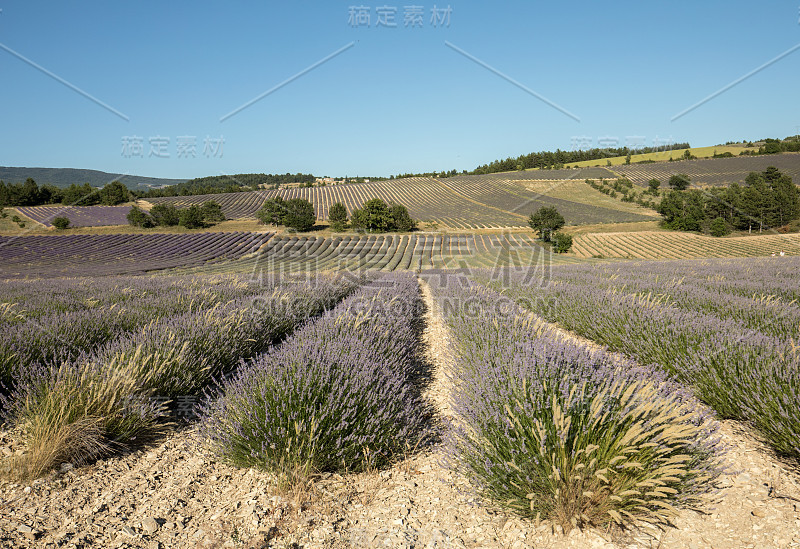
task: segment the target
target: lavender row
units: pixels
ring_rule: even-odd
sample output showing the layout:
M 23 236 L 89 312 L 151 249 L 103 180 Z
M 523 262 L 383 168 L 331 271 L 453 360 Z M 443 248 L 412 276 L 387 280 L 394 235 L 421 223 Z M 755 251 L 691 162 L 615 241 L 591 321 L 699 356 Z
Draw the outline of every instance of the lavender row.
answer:
M 419 315 L 420 297 L 415 277 L 405 274 L 386 276 L 362 288 L 326 315 L 309 323 L 279 346 L 247 363 L 208 400 L 203 411 L 202 436 L 220 458 L 239 466 L 264 468 L 282 475 L 303 476 L 315 471 L 358 470 L 385 465 L 408 447 L 414 447 L 422 435 L 428 410 L 411 380 L 417 369 L 415 354 L 418 343 L 416 322 Z
M 0 315 L 0 326 L 19 323 L 49 315 L 90 309 L 104 306 L 135 307 L 153 306 L 157 309 L 159 299 L 169 302 L 202 302 L 215 299 L 226 301 L 254 292 L 252 283 L 244 276 L 219 275 L 215 276 L 164 276 L 160 277 L 144 276 L 63 278 L 50 280 L 45 283 L 36 283 L 29 280 L 12 279 L 0 281 L 0 305 L 7 314 Z
M 74 300 L 67 299 L 58 304 L 67 306 L 69 312 L 48 314 L 31 319 L 25 319 L 26 310 L 13 310 L 22 320 L 16 324 L 10 319 L 0 335 L 0 383 L 8 390 L 31 369 L 33 364 L 72 360 L 82 354 L 92 353 L 102 345 L 147 324 L 177 315 L 190 315 L 247 295 L 252 295 L 258 290 L 243 281 L 231 280 L 204 287 L 202 278 L 193 282 L 183 279 L 177 281 L 144 279 L 133 287 L 127 286 L 118 291 L 120 287 L 102 283 L 93 289 L 99 292 L 97 298 L 82 297 L 75 301 L 85 307 L 81 310 L 71 310 L 76 304 Z M 122 296 L 125 301 L 115 301 Z M 83 287 L 93 285 L 86 283 Z
M 28 450 L 19 468 L 21 477 L 35 477 L 64 460 L 82 464 L 126 446 L 134 438 L 148 437 L 158 429 L 158 417 L 163 411 L 163 403 L 151 397 L 191 393 L 197 393 L 225 374 L 242 359 L 262 351 L 311 316 L 331 307 L 354 289 L 357 283 L 349 279 L 336 279 L 332 277 L 311 283 L 284 284 L 270 293 L 229 303 L 198 313 L 191 313 L 151 323 L 130 335 L 117 340 L 91 355 L 81 356 L 74 360 L 44 365 L 28 371 L 10 396 L 1 397 L 4 419 L 13 427 L 27 427 L 20 431 Z
M 520 277 L 512 277 L 512 283 L 504 291 L 533 311 L 579 334 L 637 359 L 640 363 L 658 365 L 662 370 L 694 388 L 698 396 L 725 418 L 733 418 L 752 422 L 777 452 L 800 457 L 800 361 L 797 348 L 788 335 L 778 336 L 747 328 L 735 320 L 675 307 L 651 296 L 626 295 L 587 280 L 580 284 L 554 283 L 545 291 L 525 285 Z
M 486 496 L 529 517 L 549 519 L 567 528 L 630 522 L 641 519 L 665 523 L 670 520 L 676 507 L 700 505 L 713 490 L 720 471 L 715 422 L 698 410 L 691 394 L 665 379 L 663 375 L 625 360 L 615 360 L 602 349 L 593 349 L 568 338 L 529 313 L 507 297 L 454 276 L 440 278 L 433 288 L 439 308 L 450 327 L 459 365 L 451 377 L 451 407 L 456 419 L 446 441 L 450 463 L 473 479 Z
M 256 251 L 271 238 L 272 233 L 239 232 L 227 233 L 147 234 L 71 235 L 11 237 L 0 237 L 0 278 L 40 278 L 134 274 L 170 268 L 203 265 L 221 260 L 236 259 Z

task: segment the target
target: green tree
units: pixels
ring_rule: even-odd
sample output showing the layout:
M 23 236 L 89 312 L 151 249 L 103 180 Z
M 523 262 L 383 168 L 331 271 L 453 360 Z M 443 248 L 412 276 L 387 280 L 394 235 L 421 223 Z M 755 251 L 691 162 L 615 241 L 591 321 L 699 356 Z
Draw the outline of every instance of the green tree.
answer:
M 678 191 L 682 191 L 688 188 L 690 183 L 690 177 L 685 174 L 673 174 L 670 178 L 668 182 L 669 186 L 673 189 Z
M 571 248 L 573 243 L 573 239 L 571 235 L 557 231 L 552 234 L 551 238 L 553 250 L 557 253 L 564 253 L 568 252 Z
M 341 202 L 336 202 L 331 207 L 329 211 L 328 218 L 332 228 L 335 231 L 341 231 L 347 226 L 348 216 L 346 208 Z
M 351 227 L 364 230 L 371 232 L 386 232 L 391 226 L 392 220 L 388 205 L 381 199 L 376 198 L 366 201 L 362 206 L 362 208 L 354 210 L 351 219 Z
M 285 213 L 283 217 L 283 224 L 287 227 L 301 232 L 310 230 L 314 225 L 316 220 L 315 211 L 312 204 L 308 200 L 301 198 L 294 198 L 285 202 Z
M 705 218 L 705 213 L 703 195 L 701 191 L 695 189 L 690 191 L 671 191 L 662 198 L 657 210 L 664 218 L 664 226 L 670 229 L 685 231 L 699 231 Z
M 100 202 L 105 205 L 117 205 L 129 201 L 131 198 L 131 194 L 125 185 L 118 181 L 113 181 L 102 188 L 99 193 L 100 197 Z
M 552 233 L 565 226 L 565 218 L 552 206 L 543 206 L 530 216 L 528 223 L 531 228 L 538 233 L 543 241 L 550 242 Z
M 226 219 L 220 204 L 212 200 L 204 202 L 201 206 L 201 211 L 205 222 L 220 222 Z
M 411 231 L 416 229 L 416 221 L 413 219 L 405 206 L 398 204 L 393 204 L 389 206 L 389 213 L 391 220 L 390 230 L 405 232 Z
M 61 216 L 55 217 L 52 221 L 52 225 L 57 229 L 61 230 L 69 228 L 70 224 L 70 220 L 67 217 Z
M 276 225 L 282 225 L 286 211 L 285 200 L 279 195 L 273 198 L 267 199 L 258 212 L 257 212 L 256 216 L 263 224 Z
M 133 206 L 126 216 L 127 220 L 130 225 L 142 228 L 149 228 L 155 226 L 153 219 L 145 212 L 136 206 Z
M 179 220 L 179 224 L 185 228 L 192 229 L 201 228 L 205 226 L 201 209 L 198 205 L 191 205 L 190 207 L 180 210 Z
M 711 223 L 709 227 L 710 234 L 715 237 L 721 237 L 726 235 L 730 233 L 730 229 L 725 221 L 723 217 L 716 217 Z
M 653 178 L 648 183 L 648 192 L 654 196 L 658 196 L 661 183 L 659 179 Z
M 176 206 L 172 204 L 158 203 L 153 206 L 150 211 L 150 215 L 157 226 L 175 226 L 179 224 L 180 220 L 180 213 Z

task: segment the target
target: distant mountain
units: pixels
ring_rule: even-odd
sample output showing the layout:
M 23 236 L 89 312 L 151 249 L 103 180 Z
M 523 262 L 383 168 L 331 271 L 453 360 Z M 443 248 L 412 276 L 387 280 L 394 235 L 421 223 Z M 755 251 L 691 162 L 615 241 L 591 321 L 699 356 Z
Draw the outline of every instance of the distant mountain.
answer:
M 166 185 L 172 185 L 185 182 L 189 179 L 174 179 L 156 178 L 109 173 L 101 171 L 84 169 L 58 168 L 12 167 L 0 167 L 0 180 L 9 183 L 16 183 L 23 182 L 28 178 L 32 178 L 40 185 L 47 183 L 63 188 L 68 187 L 72 184 L 81 184 L 88 183 L 92 186 L 101 187 L 115 180 L 122 182 L 131 190 L 145 190 Z

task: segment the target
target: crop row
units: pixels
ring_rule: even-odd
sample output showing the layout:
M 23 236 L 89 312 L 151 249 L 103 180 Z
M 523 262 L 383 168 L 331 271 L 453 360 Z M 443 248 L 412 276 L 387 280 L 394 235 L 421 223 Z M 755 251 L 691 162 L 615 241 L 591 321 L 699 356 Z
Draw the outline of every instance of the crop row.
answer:
M 127 215 L 130 210 L 130 206 L 31 206 L 29 207 L 18 207 L 17 210 L 23 215 L 48 227 L 53 227 L 52 221 L 57 217 L 64 217 L 68 218 L 72 227 L 127 225 Z
M 203 411 L 202 434 L 219 457 L 236 465 L 264 468 L 280 474 L 304 477 L 313 472 L 342 470 L 357 471 L 387 464 L 407 448 L 414 447 L 422 435 L 427 417 L 426 407 L 411 379 L 417 368 L 417 322 L 420 300 L 416 279 L 409 274 L 387 275 L 365 286 L 327 314 L 309 323 L 279 346 L 247 363 L 212 396 Z
M 289 334 L 305 320 L 332 307 L 356 288 L 360 281 L 331 277 L 318 279 L 315 283 L 287 283 L 264 289 L 263 293 L 202 310 L 157 319 L 74 358 L 20 368 L 13 372 L 14 391 L 4 401 L 5 419 L 13 425 L 25 425 L 24 437 L 29 450 L 19 469 L 21 475 L 34 476 L 65 459 L 73 459 L 80 463 L 124 445 L 132 438 L 152 432 L 164 407 L 153 396 L 171 397 L 199 393 L 232 371 L 240 360 L 260 353 Z
M 545 290 L 512 281 L 505 290 L 508 294 L 520 299 L 535 312 L 581 335 L 635 358 L 642 364 L 657 364 L 664 372 L 693 387 L 697 395 L 723 417 L 750 421 L 777 452 L 796 456 L 800 454 L 800 356 L 793 340 L 792 317 L 798 313 L 792 302 L 783 310 L 789 322 L 772 324 L 762 310 L 770 307 L 757 296 L 720 305 L 724 295 L 715 300 L 705 287 L 695 291 L 689 282 L 681 293 L 686 305 L 679 306 L 653 293 L 628 293 L 603 283 L 608 279 L 600 272 L 593 278 L 584 273 L 572 279 L 569 268 L 559 270 L 555 283 Z M 774 274 L 797 268 L 797 261 L 785 258 L 764 261 L 760 266 Z M 765 285 L 766 277 L 761 282 L 764 294 L 781 291 Z M 730 265 L 722 263 L 718 274 L 723 278 Z M 698 309 L 691 307 L 692 299 Z
M 0 274 L 3 278 L 38 277 L 88 276 L 130 274 L 170 268 L 205 264 L 216 261 L 239 258 L 256 250 L 271 237 L 271 233 L 238 232 L 220 233 L 72 235 L 10 237 L 0 237 L 0 260 L 2 267 Z
M 551 520 L 566 528 L 623 524 L 642 519 L 658 523 L 668 523 L 678 507 L 696 507 L 714 487 L 714 481 L 720 472 L 716 425 L 686 391 L 659 373 L 578 342 L 543 322 L 505 296 L 455 276 L 431 279 L 438 307 L 451 329 L 458 362 L 449 376 L 451 390 L 452 428 L 445 438 L 450 463 L 471 478 L 485 496 L 530 518 Z
M 298 271 L 370 269 L 383 271 L 472 268 L 479 267 L 492 268 L 505 266 L 546 268 L 555 263 L 576 261 L 572 258 L 552 253 L 539 245 L 530 233 L 505 233 L 497 235 L 476 234 L 466 235 L 383 235 L 324 238 L 320 237 L 274 237 L 256 254 L 242 260 L 202 268 L 202 272 L 293 272 Z
M 774 166 L 784 173 L 790 175 L 794 181 L 800 180 L 800 154 L 789 153 L 785 154 L 739 157 L 715 159 L 711 158 L 676 162 L 663 162 L 648 164 L 616 165 L 613 169 L 618 175 L 626 177 L 638 185 L 647 186 L 649 180 L 655 178 L 660 180 L 664 187 L 672 174 L 682 173 L 689 175 L 692 183 L 717 186 L 725 186 L 735 182 L 742 183 L 750 172 L 764 172 L 768 166 Z
M 580 257 L 599 257 L 642 259 L 679 259 L 765 256 L 782 252 L 792 255 L 800 255 L 800 236 L 793 234 L 719 238 L 685 233 L 644 231 L 628 233 L 602 233 L 577 235 L 573 241 L 573 252 Z

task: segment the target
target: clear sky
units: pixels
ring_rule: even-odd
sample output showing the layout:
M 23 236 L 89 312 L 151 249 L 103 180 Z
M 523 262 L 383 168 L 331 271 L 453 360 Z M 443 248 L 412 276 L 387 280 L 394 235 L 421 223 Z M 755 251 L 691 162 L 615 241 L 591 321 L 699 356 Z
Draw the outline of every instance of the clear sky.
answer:
M 611 145 L 652 145 L 655 140 L 689 141 L 695 146 L 797 133 L 800 122 L 800 47 L 676 120 L 674 116 L 800 44 L 800 1 L 631 2 L 441 1 L 391 2 L 290 1 L 280 2 L 84 2 L 0 0 L 0 165 L 85 168 L 147 176 L 185 178 L 226 173 L 309 173 L 337 176 L 364 176 L 452 169 L 470 169 L 494 159 L 548 149 Z M 221 121 L 226 116 L 262 95 L 261 99 Z

